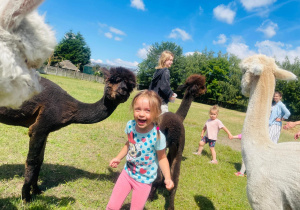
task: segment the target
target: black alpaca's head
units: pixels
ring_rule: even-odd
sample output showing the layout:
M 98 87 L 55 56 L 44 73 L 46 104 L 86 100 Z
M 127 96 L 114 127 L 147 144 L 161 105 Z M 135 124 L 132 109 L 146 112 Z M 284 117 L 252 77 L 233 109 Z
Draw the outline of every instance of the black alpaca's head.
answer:
M 136 78 L 133 72 L 125 68 L 121 67 L 115 67 L 117 68 L 112 68 L 109 70 L 102 68 L 102 70 L 104 74 L 106 86 L 105 91 L 106 96 L 111 100 L 115 100 L 121 103 L 125 102 L 129 98 L 130 94 L 136 86 Z
M 179 86 L 178 89 L 179 90 L 185 90 L 186 88 L 186 94 L 190 94 L 195 98 L 206 93 L 206 85 L 205 87 L 206 80 L 205 76 L 196 74 L 189 76 L 186 80 L 184 84 Z

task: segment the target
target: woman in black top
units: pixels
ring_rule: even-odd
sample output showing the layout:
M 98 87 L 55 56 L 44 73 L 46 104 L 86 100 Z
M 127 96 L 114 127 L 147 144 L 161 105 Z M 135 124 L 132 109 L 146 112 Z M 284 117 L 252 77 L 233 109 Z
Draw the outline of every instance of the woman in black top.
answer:
M 170 68 L 173 63 L 174 55 L 172 52 L 166 50 L 162 52 L 155 72 L 153 78 L 149 87 L 149 90 L 152 90 L 158 93 L 158 94 L 162 99 L 163 102 L 161 107 L 162 111 L 162 113 L 167 112 L 168 112 L 168 102 L 170 101 L 174 101 L 177 95 L 171 90 L 170 83 L 170 73 L 168 68 Z

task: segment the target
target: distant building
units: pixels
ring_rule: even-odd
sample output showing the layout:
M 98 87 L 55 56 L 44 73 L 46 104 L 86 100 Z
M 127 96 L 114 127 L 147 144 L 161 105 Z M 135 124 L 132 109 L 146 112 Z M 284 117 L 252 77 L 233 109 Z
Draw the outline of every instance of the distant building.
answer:
M 65 61 L 62 61 L 56 64 L 55 66 L 65 69 L 68 69 L 73 70 L 77 72 L 81 71 L 72 63 L 72 62 L 68 60 L 63 60 Z

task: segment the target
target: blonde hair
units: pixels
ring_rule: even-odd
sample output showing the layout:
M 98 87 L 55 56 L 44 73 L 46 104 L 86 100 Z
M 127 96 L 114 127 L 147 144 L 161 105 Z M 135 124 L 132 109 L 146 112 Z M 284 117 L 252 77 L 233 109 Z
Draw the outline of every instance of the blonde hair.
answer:
M 218 105 L 214 105 L 210 108 L 209 113 L 211 113 L 211 111 L 216 111 L 218 115 L 219 111 L 219 106 Z
M 144 98 L 148 99 L 150 107 L 150 111 L 152 122 L 156 125 L 154 126 L 158 127 L 159 121 L 159 117 L 161 113 L 161 107 L 162 101 L 160 97 L 156 92 L 149 90 L 143 90 L 136 94 L 132 101 L 131 106 L 132 111 L 136 102 L 139 98 Z M 157 139 L 160 139 L 160 134 L 158 129 L 157 132 Z
M 174 59 L 174 54 L 170 51 L 166 50 L 162 52 L 159 59 L 158 64 L 158 66 L 154 68 L 157 69 L 165 68 L 165 62 L 171 58 L 172 56 Z

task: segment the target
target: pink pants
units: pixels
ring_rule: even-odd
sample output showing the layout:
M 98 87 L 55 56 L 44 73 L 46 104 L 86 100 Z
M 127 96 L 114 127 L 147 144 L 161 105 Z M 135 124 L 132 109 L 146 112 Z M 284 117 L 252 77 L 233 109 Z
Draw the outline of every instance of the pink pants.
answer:
M 152 184 L 147 184 L 141 183 L 136 181 L 128 175 L 126 171 L 123 169 L 115 185 L 111 196 L 108 204 L 106 208 L 106 210 L 119 210 L 127 196 L 130 192 L 132 190 L 131 208 L 129 209 L 134 210 L 142 210 L 144 207 L 150 192 Z

